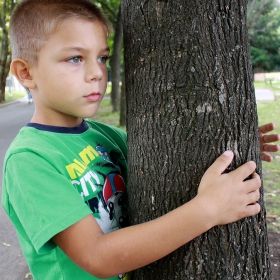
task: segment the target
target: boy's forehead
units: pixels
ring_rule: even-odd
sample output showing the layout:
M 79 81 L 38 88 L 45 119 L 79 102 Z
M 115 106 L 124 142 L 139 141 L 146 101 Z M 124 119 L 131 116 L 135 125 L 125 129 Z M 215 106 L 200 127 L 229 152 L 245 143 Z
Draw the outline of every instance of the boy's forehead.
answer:
M 81 39 L 81 35 L 84 39 L 87 39 L 94 38 L 100 42 L 105 41 L 103 42 L 107 42 L 107 34 L 105 26 L 100 22 L 97 20 L 92 21 L 80 19 L 75 19 L 71 18 L 65 20 L 59 24 L 53 33 L 50 37 L 54 36 L 66 38 L 75 41 L 76 39 L 79 40 Z
M 39 52 L 38 60 L 41 61 L 42 58 L 46 59 L 51 56 L 56 57 L 77 55 L 81 54 L 82 56 L 92 54 L 96 55 L 109 52 L 109 48 L 107 42 L 107 35 L 106 31 L 104 27 L 101 22 L 95 21 L 91 21 L 79 20 L 76 19 L 65 21 L 51 34 L 42 47 Z
M 107 34 L 106 28 L 102 22 L 101 23 L 98 19 L 92 20 L 84 19 L 82 18 L 70 17 L 61 20 L 58 22 L 57 27 L 55 30 L 64 29 L 67 27 L 71 26 L 73 29 L 73 25 L 75 27 L 83 27 L 86 25 L 90 25 L 94 27 L 103 31 L 104 31 L 105 35 Z
M 85 51 L 85 49 L 81 47 L 75 46 L 66 46 L 68 47 L 64 47 L 60 50 L 63 52 L 67 52 L 76 51 L 81 52 Z M 100 50 L 105 52 L 107 51 L 110 51 L 110 48 L 107 46 L 103 48 Z

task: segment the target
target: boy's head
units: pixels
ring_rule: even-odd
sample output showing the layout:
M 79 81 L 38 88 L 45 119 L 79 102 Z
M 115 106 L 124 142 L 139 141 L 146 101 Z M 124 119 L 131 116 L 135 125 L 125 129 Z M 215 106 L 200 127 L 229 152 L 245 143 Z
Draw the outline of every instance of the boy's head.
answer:
M 89 0 L 22 0 L 14 10 L 11 21 L 11 38 L 13 57 L 11 65 L 11 71 L 23 86 L 29 89 L 32 95 L 36 109 L 31 121 L 47 125 L 73 127 L 79 125 L 82 118 L 87 118 L 95 115 L 106 90 L 107 80 L 107 67 L 106 62 L 109 56 L 109 50 L 107 42 L 107 36 L 111 26 L 97 7 Z
M 31 64 L 36 65 L 38 61 L 38 54 L 41 48 L 47 40 L 66 19 L 74 18 L 89 21 L 98 21 L 102 23 L 107 31 L 110 32 L 111 28 L 110 24 L 106 17 L 102 14 L 98 7 L 89 0 L 22 0 L 16 7 L 12 15 L 10 29 L 10 33 L 12 49 L 12 59 L 18 58 L 29 61 Z

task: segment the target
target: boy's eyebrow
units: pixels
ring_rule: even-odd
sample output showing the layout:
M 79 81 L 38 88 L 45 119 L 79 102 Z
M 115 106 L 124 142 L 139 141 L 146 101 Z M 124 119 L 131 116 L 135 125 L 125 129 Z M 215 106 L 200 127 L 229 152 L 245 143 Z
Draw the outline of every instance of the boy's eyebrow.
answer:
M 87 49 L 81 47 L 69 46 L 71 47 L 66 47 L 61 49 L 61 51 L 66 51 L 64 52 L 71 51 L 76 51 L 80 52 L 87 51 Z M 102 49 L 102 51 L 106 51 L 110 52 L 110 48 L 108 47 L 104 47 L 106 48 Z

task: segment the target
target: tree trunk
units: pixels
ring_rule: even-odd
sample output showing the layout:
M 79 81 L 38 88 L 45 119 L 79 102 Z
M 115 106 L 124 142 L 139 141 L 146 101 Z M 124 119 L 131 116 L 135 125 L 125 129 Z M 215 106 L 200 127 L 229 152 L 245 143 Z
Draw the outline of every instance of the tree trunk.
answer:
M 120 111 L 120 126 L 126 126 L 126 100 L 125 83 L 125 75 L 123 72 L 122 83 L 121 90 L 121 94 Z
M 235 158 L 228 171 L 232 170 L 249 160 L 254 160 L 257 164 L 257 172 L 261 174 L 261 162 L 259 148 L 257 115 L 246 23 L 247 0 L 215 0 L 211 1 L 195 0 L 186 1 L 150 0 L 123 0 L 122 6 L 124 33 L 127 109 L 127 122 L 129 161 L 129 198 L 131 223 L 136 224 L 151 220 L 168 212 L 195 197 L 202 175 L 218 156 L 229 148 L 234 152 Z M 224 226 L 215 227 L 161 260 L 135 272 L 133 279 L 169 280 L 174 279 L 223 279 L 269 279 L 271 275 L 263 194 L 262 188 L 260 202 L 262 209 L 259 215 Z
M 6 66 L 8 54 L 8 47 L 9 43 L 8 35 L 8 31 L 6 27 L 6 20 L 7 4 L 7 0 L 4 0 L 2 7 L 0 22 L 0 23 L 2 30 L 2 34 L 0 52 L 0 102 L 5 101 L 5 96 L 6 76 L 7 78 L 6 71 Z
M 110 63 L 111 61 L 111 80 L 112 84 L 111 97 L 112 108 L 113 112 L 121 110 L 120 109 L 120 69 L 121 67 L 120 62 L 122 43 L 122 24 L 121 11 L 120 7 L 118 15 L 115 30 L 114 42 L 113 49 L 113 53 Z
M 11 13 L 15 5 L 16 1 L 12 0 L 8 1 L 9 0 L 4 0 L 2 7 L 0 22 L 0 28 L 2 28 L 2 37 L 0 49 L 0 102 L 5 101 L 5 95 L 6 79 L 9 73 L 11 60 L 11 53 L 9 49 L 9 39 L 8 32 L 6 24 L 6 19 Z

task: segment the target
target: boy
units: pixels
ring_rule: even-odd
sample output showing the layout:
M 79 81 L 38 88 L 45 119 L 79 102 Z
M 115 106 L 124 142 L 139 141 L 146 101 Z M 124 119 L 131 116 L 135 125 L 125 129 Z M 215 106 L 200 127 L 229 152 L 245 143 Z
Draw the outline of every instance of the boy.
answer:
M 155 220 L 139 225 L 127 227 L 126 182 L 126 134 L 119 129 L 98 123 L 83 120 L 96 114 L 105 92 L 107 81 L 106 61 L 109 55 L 106 37 L 110 25 L 94 4 L 87 0 L 24 0 L 16 7 L 11 20 L 11 38 L 13 58 L 10 69 L 24 87 L 29 89 L 32 94 L 36 108 L 30 123 L 20 131 L 8 151 L 5 160 L 3 182 L 3 206 L 16 227 L 22 249 L 34 279 L 115 279 L 127 279 L 125 273 L 156 261 L 214 226 L 229 223 L 245 217 L 257 214 L 261 210 L 258 202 L 259 197 L 260 177 L 254 172 L 256 163 L 248 162 L 231 173 L 221 175 L 233 159 L 233 152 L 227 151 L 215 161 L 203 177 L 197 195 L 194 199 L 171 212 Z M 272 129 L 262 126 L 263 134 Z M 252 174 L 251 180 L 243 181 Z M 266 146 L 262 144 L 262 153 Z

